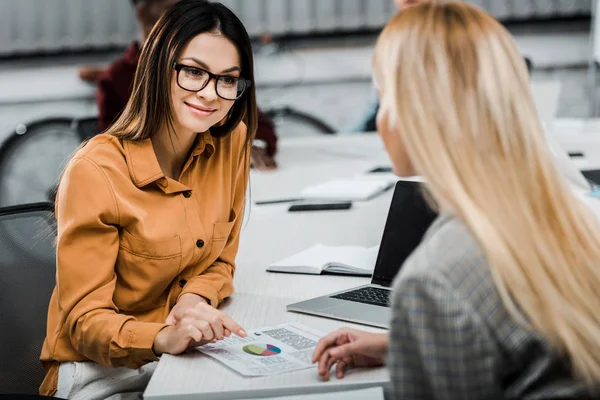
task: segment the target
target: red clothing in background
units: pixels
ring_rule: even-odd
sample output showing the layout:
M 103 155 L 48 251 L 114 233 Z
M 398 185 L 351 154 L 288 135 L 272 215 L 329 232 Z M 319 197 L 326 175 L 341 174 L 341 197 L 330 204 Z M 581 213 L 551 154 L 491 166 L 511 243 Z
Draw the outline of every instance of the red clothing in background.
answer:
M 98 119 L 98 126 L 101 132 L 106 130 L 117 118 L 125 107 L 131 95 L 133 87 L 133 82 L 140 54 L 140 49 L 138 43 L 134 42 L 128 47 L 123 55 L 112 64 L 109 67 L 98 82 L 97 93 L 97 104 L 99 112 Z M 263 114 L 259 109 L 258 116 L 258 127 L 255 138 L 267 142 L 267 153 L 271 156 L 275 155 L 277 148 L 277 137 L 275 133 L 273 125 Z

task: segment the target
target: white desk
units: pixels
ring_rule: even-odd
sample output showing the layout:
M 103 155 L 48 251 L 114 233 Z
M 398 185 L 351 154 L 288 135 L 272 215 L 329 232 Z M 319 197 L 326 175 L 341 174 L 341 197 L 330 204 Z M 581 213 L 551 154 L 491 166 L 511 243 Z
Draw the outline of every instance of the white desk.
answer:
M 334 376 L 330 382 L 320 381 L 315 368 L 267 377 L 245 378 L 214 360 L 199 353 L 191 353 L 180 356 L 163 356 L 144 395 L 144 399 L 217 399 L 222 400 L 236 398 L 260 398 L 296 394 L 349 390 L 386 385 L 389 380 L 388 371 L 384 368 L 350 371 L 343 380 L 337 380 Z M 295 298 L 249 295 L 237 293 L 221 308 L 242 324 L 251 329 L 275 325 L 285 322 L 297 321 L 328 333 L 345 324 L 331 320 L 285 312 L 285 305 Z
M 380 241 L 392 193 L 391 191 L 366 203 L 356 203 L 352 210 L 347 211 L 287 213 L 288 204 L 252 207 L 248 222 L 243 228 L 235 278 L 236 291 L 232 299 L 223 306 L 225 311 L 249 329 L 296 321 L 326 332 L 347 324 L 328 319 L 285 312 L 286 304 L 360 285 L 369 281 L 365 278 L 266 273 L 265 269 L 270 263 L 290 255 L 318 242 L 331 245 L 344 244 L 373 245 Z M 189 399 L 193 398 L 220 399 L 260 397 L 311 392 L 321 392 L 381 385 L 389 380 L 385 369 L 355 371 L 342 381 L 321 382 L 314 369 L 263 378 L 243 378 L 215 361 L 197 353 L 180 356 L 163 356 L 145 394 L 146 399 Z M 349 177 L 367 171 L 373 166 L 389 164 L 376 134 L 344 137 L 323 137 L 281 140 L 279 158 L 280 170 L 272 172 L 251 172 L 252 201 L 294 197 L 307 185 L 339 177 Z
M 288 204 L 278 205 L 252 206 L 247 224 L 243 227 L 234 283 L 237 291 L 221 308 L 248 329 L 296 321 L 326 332 L 351 324 L 328 319 L 286 312 L 284 307 L 290 303 L 361 285 L 370 281 L 366 278 L 266 273 L 265 268 L 272 262 L 290 255 L 318 242 L 329 244 L 355 244 L 369 246 L 380 242 L 393 191 L 388 192 L 368 202 L 355 204 L 352 210 L 344 211 L 287 213 Z M 385 368 L 353 371 L 341 381 L 322 382 L 314 369 L 268 377 L 245 378 L 200 353 L 193 353 L 180 356 L 163 356 L 144 395 L 146 399 L 212 399 L 255 398 L 278 395 L 333 391 L 385 385 L 390 379 Z M 340 177 L 350 177 L 367 170 L 372 166 L 389 164 L 376 135 L 362 135 L 350 137 L 324 137 L 282 140 L 280 145 L 279 170 L 271 172 L 251 172 L 252 201 L 293 197 L 306 185 Z M 368 330 L 378 331 L 374 328 L 361 327 Z

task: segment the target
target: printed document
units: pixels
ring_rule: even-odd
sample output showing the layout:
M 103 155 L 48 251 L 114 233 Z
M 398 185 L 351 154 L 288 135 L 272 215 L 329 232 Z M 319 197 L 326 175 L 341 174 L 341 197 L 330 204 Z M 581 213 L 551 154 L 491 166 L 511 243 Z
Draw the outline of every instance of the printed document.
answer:
M 324 334 L 298 323 L 292 323 L 248 331 L 248 336 L 244 338 L 234 335 L 212 344 L 208 344 L 197 348 L 197 350 L 219 361 L 244 376 L 263 376 L 274 375 L 314 367 L 311 361 L 313 352 L 319 340 Z

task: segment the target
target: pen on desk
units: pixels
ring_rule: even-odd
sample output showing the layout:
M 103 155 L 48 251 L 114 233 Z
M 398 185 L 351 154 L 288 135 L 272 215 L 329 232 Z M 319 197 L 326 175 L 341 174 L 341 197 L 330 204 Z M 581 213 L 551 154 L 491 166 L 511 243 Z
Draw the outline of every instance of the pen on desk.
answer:
M 255 204 L 258 205 L 279 204 L 284 203 L 295 202 L 302 201 L 305 199 L 301 198 L 291 198 L 287 199 L 278 199 L 274 200 L 256 201 Z

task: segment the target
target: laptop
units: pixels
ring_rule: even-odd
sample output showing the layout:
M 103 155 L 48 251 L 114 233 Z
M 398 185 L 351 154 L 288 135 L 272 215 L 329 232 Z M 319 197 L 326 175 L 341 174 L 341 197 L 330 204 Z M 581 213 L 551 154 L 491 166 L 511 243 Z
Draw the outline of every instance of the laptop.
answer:
M 437 215 L 424 199 L 420 182 L 412 181 L 397 181 L 392 200 L 372 277 L 371 284 L 331 294 L 288 305 L 286 310 L 290 311 L 320 316 L 384 328 L 389 328 L 390 311 L 391 285 L 401 266 L 413 251 L 420 243 L 425 233 Z

